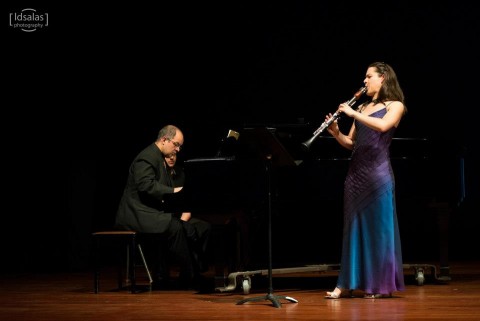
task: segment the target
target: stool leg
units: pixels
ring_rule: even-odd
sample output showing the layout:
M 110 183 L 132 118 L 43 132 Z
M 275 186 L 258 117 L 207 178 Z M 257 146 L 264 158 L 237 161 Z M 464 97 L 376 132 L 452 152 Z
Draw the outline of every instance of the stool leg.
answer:
M 131 240 L 130 247 L 130 261 L 129 259 L 130 265 L 130 271 L 131 289 L 131 293 L 136 293 L 136 270 L 135 265 L 136 259 L 135 255 L 136 249 L 136 240 L 135 235 L 133 235 Z
M 149 279 L 150 284 L 150 288 L 153 282 L 153 280 L 150 271 L 143 253 L 142 248 L 140 244 L 138 244 L 138 248 L 139 252 L 140 255 L 144 266 Z
M 99 265 L 98 261 L 99 257 L 98 250 L 99 252 L 99 242 L 98 237 L 94 237 L 93 248 L 93 254 L 94 282 L 94 293 L 98 295 L 99 289 Z
M 123 263 L 125 262 L 126 264 L 125 278 L 126 278 L 125 282 L 126 286 L 128 286 L 130 274 L 129 273 L 130 265 L 129 267 L 130 261 L 130 243 L 126 244 L 126 261 L 122 260 L 124 259 L 123 254 L 120 260 L 118 266 L 118 279 L 117 281 L 119 290 L 123 288 L 123 272 L 122 274 L 123 267 Z

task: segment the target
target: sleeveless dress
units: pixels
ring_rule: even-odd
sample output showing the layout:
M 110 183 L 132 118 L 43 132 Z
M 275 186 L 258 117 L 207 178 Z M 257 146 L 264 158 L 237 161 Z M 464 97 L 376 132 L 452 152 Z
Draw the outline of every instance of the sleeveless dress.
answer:
M 374 294 L 390 294 L 395 291 L 401 291 L 405 290 L 400 237 L 396 213 L 395 188 L 395 180 L 390 161 L 389 148 L 396 128 L 392 127 L 389 131 L 383 133 L 372 129 L 356 121 L 356 140 L 344 186 L 344 222 L 341 267 L 337 283 L 337 287 L 345 289 L 357 289 Z M 368 115 L 372 117 L 382 118 L 388 111 L 384 108 Z

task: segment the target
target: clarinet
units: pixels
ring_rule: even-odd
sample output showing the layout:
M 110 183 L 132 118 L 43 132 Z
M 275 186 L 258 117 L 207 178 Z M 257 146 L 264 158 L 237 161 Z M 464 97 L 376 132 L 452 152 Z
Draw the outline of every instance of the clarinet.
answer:
M 319 128 L 314 132 L 312 137 L 308 140 L 302 143 L 303 148 L 308 150 L 317 137 L 337 119 L 339 118 L 340 114 L 340 112 L 336 111 L 328 121 L 323 122 Z M 351 108 L 359 98 L 367 91 L 367 87 L 362 87 L 357 91 L 351 99 L 346 102 Z

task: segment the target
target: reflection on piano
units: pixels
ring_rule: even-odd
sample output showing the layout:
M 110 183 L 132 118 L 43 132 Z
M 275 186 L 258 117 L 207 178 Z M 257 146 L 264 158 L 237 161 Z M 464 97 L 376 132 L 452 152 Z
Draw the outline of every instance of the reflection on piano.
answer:
M 249 265 L 249 250 L 256 242 L 255 236 L 258 230 L 257 220 L 261 217 L 260 213 L 265 206 L 264 190 L 266 186 L 264 170 L 260 163 L 248 160 L 241 160 L 235 157 L 230 156 L 226 157 L 206 157 L 190 159 L 183 162 L 186 175 L 186 183 L 183 192 L 190 203 L 192 213 L 212 223 L 213 229 L 210 245 L 211 261 L 215 262 L 215 274 L 221 283 L 225 275 L 228 275 L 228 271 L 242 269 Z
M 238 141 L 231 139 L 229 145 L 222 145 L 223 150 L 219 151 L 216 155 L 228 155 L 210 158 L 198 158 L 187 160 L 184 164 L 189 183 L 185 185 L 185 193 L 189 195 L 192 206 L 192 210 L 217 226 L 224 227 L 229 225 L 237 228 L 234 244 L 220 240 L 218 243 L 228 246 L 220 251 L 227 256 L 228 265 L 234 269 L 247 266 L 250 261 L 250 250 L 256 243 L 265 244 L 261 239 L 267 229 L 259 230 L 264 222 L 258 223 L 258 218 L 263 218 L 267 207 L 269 203 L 267 198 L 271 195 L 269 189 L 270 169 L 275 170 L 295 163 L 267 128 L 245 128 L 242 132 Z M 229 250 L 236 253 L 235 260 L 228 256 Z

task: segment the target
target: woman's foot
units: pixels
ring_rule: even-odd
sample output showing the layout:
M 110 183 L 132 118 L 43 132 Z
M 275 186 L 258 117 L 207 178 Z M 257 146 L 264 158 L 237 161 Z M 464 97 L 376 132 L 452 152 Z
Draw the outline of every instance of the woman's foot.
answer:
M 335 291 L 329 292 L 327 290 L 325 297 L 327 299 L 336 299 L 348 297 L 351 297 L 352 291 L 353 290 L 349 290 L 347 291 L 343 289 L 337 287 L 333 290 Z M 345 293 L 346 292 L 348 293 Z

